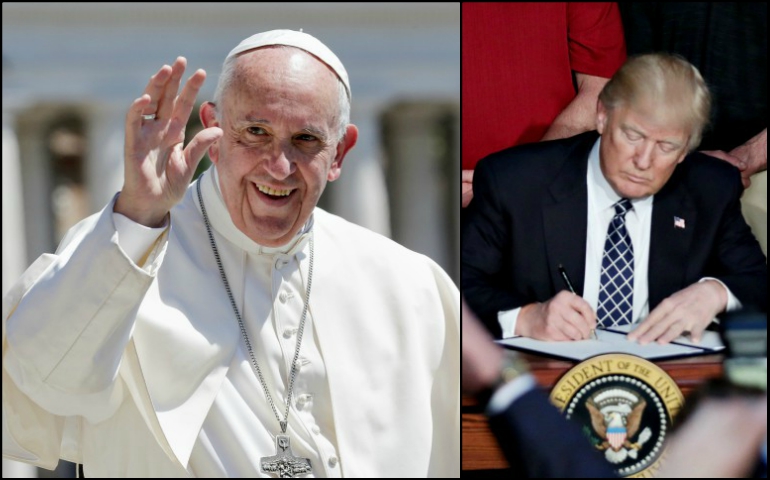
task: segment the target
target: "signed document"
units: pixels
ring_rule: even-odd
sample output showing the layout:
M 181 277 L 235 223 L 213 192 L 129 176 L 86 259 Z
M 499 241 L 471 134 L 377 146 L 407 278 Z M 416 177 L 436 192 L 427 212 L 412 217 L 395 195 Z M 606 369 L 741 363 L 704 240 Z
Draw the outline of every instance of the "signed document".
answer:
M 577 361 L 581 361 L 601 354 L 618 353 L 630 354 L 650 360 L 656 360 L 717 353 L 725 348 L 717 332 L 708 331 L 704 332 L 701 342 L 695 345 L 688 337 L 681 336 L 666 346 L 653 343 L 643 346 L 627 339 L 627 334 L 634 329 L 636 325 L 627 326 L 596 330 L 598 339 L 568 342 L 550 342 L 521 337 L 515 337 L 496 341 L 502 346 L 531 353 L 540 354 Z

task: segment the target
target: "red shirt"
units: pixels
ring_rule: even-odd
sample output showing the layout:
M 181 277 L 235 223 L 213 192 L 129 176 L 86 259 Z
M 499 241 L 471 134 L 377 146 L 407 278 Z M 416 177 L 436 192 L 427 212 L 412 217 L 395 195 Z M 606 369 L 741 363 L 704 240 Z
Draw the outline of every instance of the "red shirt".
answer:
M 462 3 L 462 169 L 472 169 L 480 159 L 491 153 L 519 144 L 539 141 L 557 116 L 572 100 L 576 94 L 571 71 L 610 78 L 626 59 L 625 45 L 620 15 L 616 3 L 534 3 Z

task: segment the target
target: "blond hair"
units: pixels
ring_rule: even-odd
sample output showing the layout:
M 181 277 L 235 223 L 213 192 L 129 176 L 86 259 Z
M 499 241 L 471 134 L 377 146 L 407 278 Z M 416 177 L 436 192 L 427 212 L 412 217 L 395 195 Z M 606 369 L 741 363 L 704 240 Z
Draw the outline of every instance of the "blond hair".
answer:
M 655 53 L 642 55 L 630 58 L 616 73 L 605 86 L 599 95 L 599 99 L 608 111 L 620 106 L 635 107 L 651 106 L 655 108 L 655 113 L 667 119 L 673 119 L 689 129 L 688 151 L 694 150 L 700 143 L 703 131 L 709 121 L 711 105 L 711 95 L 705 82 L 696 67 L 677 55 Z

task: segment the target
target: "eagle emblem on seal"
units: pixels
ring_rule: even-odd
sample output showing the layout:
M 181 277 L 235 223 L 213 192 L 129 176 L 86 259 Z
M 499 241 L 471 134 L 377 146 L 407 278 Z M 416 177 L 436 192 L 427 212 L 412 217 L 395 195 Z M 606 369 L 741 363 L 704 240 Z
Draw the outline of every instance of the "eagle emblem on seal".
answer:
M 637 396 L 634 392 L 620 388 L 613 388 L 600 391 L 587 400 L 585 405 L 590 415 L 592 428 L 601 441 L 595 448 L 604 452 L 606 459 L 611 463 L 615 464 L 623 462 L 627 457 L 636 458 L 639 450 L 650 438 L 652 434 L 650 429 L 646 428 L 639 433 L 642 423 L 643 414 L 647 404 L 645 400 Z

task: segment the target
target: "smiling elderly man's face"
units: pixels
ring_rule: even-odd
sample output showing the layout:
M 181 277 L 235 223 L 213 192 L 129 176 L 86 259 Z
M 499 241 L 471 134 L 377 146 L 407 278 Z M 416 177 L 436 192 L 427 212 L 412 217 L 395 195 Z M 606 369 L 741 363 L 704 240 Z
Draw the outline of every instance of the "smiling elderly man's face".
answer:
M 310 217 L 328 181 L 334 181 L 339 177 L 344 156 L 355 143 L 358 134 L 353 125 L 348 126 L 344 139 L 339 139 L 339 80 L 328 67 L 310 54 L 296 48 L 263 48 L 244 54 L 238 59 L 233 81 L 223 97 L 219 123 L 214 117 L 213 108 L 202 108 L 202 116 L 206 127 L 217 125 L 223 129 L 224 135 L 210 150 L 210 157 L 217 167 L 224 201 L 236 227 L 259 244 L 272 247 L 284 245 L 293 238 Z

